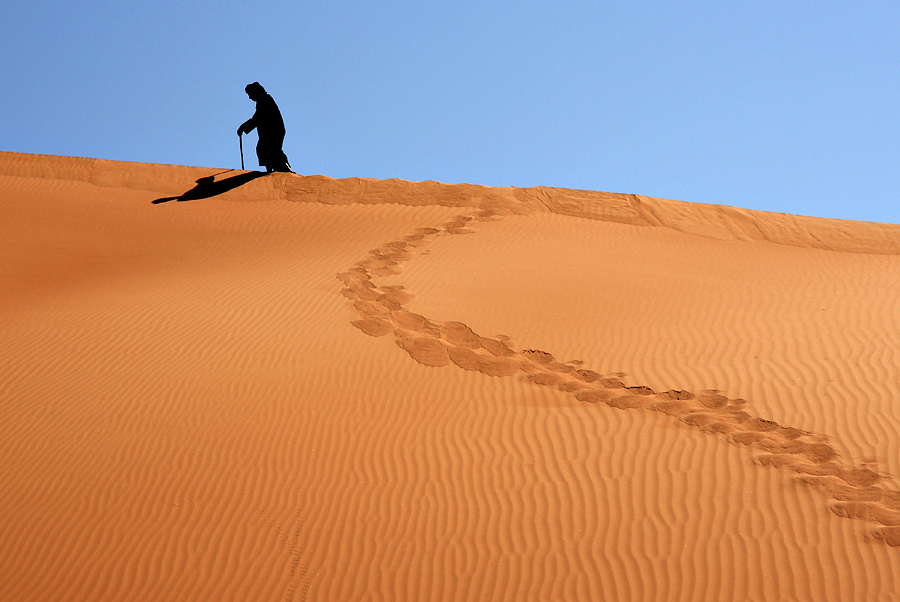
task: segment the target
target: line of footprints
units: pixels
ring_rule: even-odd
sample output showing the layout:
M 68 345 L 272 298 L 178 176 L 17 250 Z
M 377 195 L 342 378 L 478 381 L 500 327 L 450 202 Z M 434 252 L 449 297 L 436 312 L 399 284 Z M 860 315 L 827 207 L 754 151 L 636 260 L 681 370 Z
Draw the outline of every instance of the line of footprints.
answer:
M 747 410 L 748 402 L 742 399 L 730 399 L 715 390 L 695 392 L 676 390 L 657 392 L 646 386 L 627 386 L 620 380 L 624 374 L 602 374 L 583 368 L 582 361 L 559 362 L 549 353 L 539 350 L 514 350 L 507 336 L 481 337 L 463 323 L 452 321 L 439 323 L 402 308 L 414 297 L 401 286 L 376 286 L 375 278 L 399 274 L 418 249 L 440 236 L 473 233 L 472 223 L 502 219 L 492 210 L 480 210 L 470 215 L 456 216 L 437 228 L 420 228 L 400 240 L 389 242 L 369 252 L 369 256 L 337 277 L 345 284 L 342 292 L 353 304 L 359 318 L 351 323 L 366 334 L 375 337 L 393 334 L 397 345 L 419 363 L 431 367 L 457 366 L 463 369 L 497 377 L 520 375 L 536 385 L 554 387 L 573 396 L 580 401 L 625 410 L 651 410 L 670 415 L 682 425 L 725 438 L 732 444 L 745 447 L 756 452 L 754 460 L 761 465 L 792 470 L 802 482 L 825 489 L 832 499 L 830 508 L 837 516 L 865 520 L 876 524 L 867 537 L 895 547 L 900 546 L 900 490 L 889 487 L 888 478 L 866 465 L 854 465 L 842 460 L 825 436 L 782 425 L 750 414 Z

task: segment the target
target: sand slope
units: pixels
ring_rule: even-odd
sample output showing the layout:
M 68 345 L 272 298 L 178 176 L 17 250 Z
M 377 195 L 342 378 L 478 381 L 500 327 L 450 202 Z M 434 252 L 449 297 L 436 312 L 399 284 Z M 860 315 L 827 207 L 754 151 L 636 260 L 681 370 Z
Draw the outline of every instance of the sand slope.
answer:
M 0 206 L 8 234 L 0 245 L 0 411 L 0 600 L 890 600 L 900 596 L 900 227 L 774 214 L 609 193 L 294 176 L 0 153 Z

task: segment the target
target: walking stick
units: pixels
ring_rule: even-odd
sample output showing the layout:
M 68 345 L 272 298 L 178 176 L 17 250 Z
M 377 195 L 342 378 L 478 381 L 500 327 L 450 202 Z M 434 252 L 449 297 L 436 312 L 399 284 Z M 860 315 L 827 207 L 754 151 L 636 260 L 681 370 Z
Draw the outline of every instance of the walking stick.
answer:
M 242 147 L 242 136 L 243 135 L 239 134 L 239 140 L 241 159 L 241 169 L 244 170 L 244 163 Z

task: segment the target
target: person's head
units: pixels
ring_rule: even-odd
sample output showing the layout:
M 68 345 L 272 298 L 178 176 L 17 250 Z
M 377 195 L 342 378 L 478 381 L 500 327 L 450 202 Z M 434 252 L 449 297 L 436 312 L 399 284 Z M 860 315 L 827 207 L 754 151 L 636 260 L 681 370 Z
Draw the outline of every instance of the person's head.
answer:
M 264 96 L 266 92 L 262 86 L 258 82 L 254 82 L 245 86 L 245 91 L 250 99 L 254 101 L 257 101 Z

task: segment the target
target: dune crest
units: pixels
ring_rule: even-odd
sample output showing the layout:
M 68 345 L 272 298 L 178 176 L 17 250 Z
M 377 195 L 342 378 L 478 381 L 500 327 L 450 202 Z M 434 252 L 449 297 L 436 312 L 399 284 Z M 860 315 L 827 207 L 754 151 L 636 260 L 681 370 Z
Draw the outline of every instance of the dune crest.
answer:
M 452 207 L 475 207 L 501 214 L 525 214 L 538 211 L 548 211 L 562 215 L 641 226 L 664 227 L 689 234 L 723 240 L 766 241 L 778 244 L 843 252 L 900 255 L 900 225 L 859 222 L 748 210 L 724 205 L 710 205 L 627 194 L 541 187 L 525 188 L 503 188 L 466 184 L 448 184 L 431 181 L 415 182 L 393 179 L 354 178 L 336 179 L 324 176 L 298 176 L 291 174 L 275 174 L 267 180 L 280 198 L 292 201 L 332 204 L 363 203 L 395 203 L 412 206 L 437 205 Z M 0 151 L 0 175 L 88 182 L 96 185 L 163 192 L 197 172 L 207 176 L 223 172 L 216 169 L 122 162 L 96 159 L 10 153 Z

